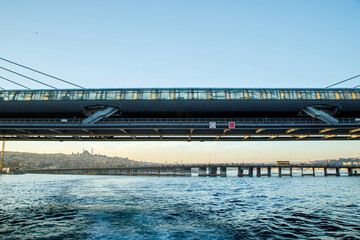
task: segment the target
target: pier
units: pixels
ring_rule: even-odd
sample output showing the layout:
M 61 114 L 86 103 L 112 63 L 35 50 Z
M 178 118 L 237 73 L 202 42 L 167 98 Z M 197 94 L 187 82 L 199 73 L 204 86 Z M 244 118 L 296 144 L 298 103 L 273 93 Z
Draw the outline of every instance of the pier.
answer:
M 281 177 L 285 177 L 302 176 L 300 177 L 311 176 L 313 177 L 318 176 L 359 176 L 360 166 L 319 165 L 313 164 L 291 164 L 287 166 L 281 166 L 274 164 L 246 164 L 224 163 L 212 164 L 208 164 L 175 164 L 143 166 L 126 166 L 114 168 L 78 168 L 56 169 L 34 169 L 24 170 L 25 173 L 48 174 L 70 174 L 93 175 L 115 175 L 138 176 L 184 176 L 215 177 L 224 177 L 228 176 L 228 172 L 231 168 L 232 171 L 237 170 L 237 177 L 270 177 L 274 176 Z

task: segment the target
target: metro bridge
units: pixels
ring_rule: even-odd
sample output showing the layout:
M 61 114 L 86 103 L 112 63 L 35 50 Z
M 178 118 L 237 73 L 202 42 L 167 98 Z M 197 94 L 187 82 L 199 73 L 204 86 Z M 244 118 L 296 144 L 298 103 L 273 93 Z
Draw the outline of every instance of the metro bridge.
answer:
M 148 88 L 146 89 L 68 89 L 40 90 L 0 90 L 0 138 L 4 140 L 69 141 L 233 141 L 282 141 L 305 140 L 360 140 L 360 89 L 263 89 L 217 88 Z

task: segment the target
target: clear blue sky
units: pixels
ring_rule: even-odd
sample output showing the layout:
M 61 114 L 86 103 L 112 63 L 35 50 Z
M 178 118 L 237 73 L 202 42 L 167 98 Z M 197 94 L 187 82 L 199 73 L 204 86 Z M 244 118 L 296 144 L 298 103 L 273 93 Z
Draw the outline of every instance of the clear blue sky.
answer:
M 324 87 L 338 81 L 360 74 L 360 0 L 309 0 L 287 1 L 283 0 L 213 1 L 123 1 L 63 0 L 59 1 L 37 0 L 1 0 L 0 5 L 0 56 L 90 88 L 143 87 Z M 140 158 L 139 149 L 144 149 L 142 160 L 153 158 L 171 161 L 178 155 L 191 155 L 198 149 L 204 150 L 196 159 L 207 160 L 215 155 L 224 156 L 225 152 L 242 156 L 247 159 L 262 160 L 278 149 L 288 149 L 286 154 L 275 155 L 271 158 L 295 158 L 306 150 L 309 158 L 327 158 L 348 155 L 360 155 L 360 144 L 356 142 L 280 143 L 175 143 L 71 143 L 48 143 L 45 150 L 42 143 L 8 143 L 9 150 L 79 152 L 84 147 L 98 149 L 100 153 Z M 9 77 L 33 88 L 43 87 L 19 78 L 0 70 L 0 76 Z M 169 157 L 154 155 L 154 148 L 167 150 Z M 360 84 L 360 78 L 340 86 L 351 87 Z M 8 89 L 17 87 L 1 80 L 0 87 Z M 59 87 L 69 87 L 63 84 L 48 81 Z M 5 63 L 0 61 L 0 66 L 11 67 Z

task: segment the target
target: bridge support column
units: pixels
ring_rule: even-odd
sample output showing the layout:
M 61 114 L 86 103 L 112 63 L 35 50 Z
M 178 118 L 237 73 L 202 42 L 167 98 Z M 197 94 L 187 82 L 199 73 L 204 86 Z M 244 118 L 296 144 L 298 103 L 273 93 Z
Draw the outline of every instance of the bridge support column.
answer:
M 187 167 L 183 168 L 184 177 L 185 176 L 191 176 L 191 167 Z
M 238 175 L 236 176 L 241 177 L 245 176 L 244 175 L 243 171 L 244 173 L 244 171 L 242 167 L 238 167 Z
M 253 177 L 253 169 L 254 171 L 253 167 L 249 167 L 248 170 L 248 175 L 249 177 Z
M 205 167 L 199 167 L 199 172 L 198 176 L 207 176 L 207 168 Z
M 282 175 L 282 168 L 280 167 L 278 167 L 278 174 L 280 178 Z
M 313 169 L 313 175 L 315 178 L 315 168 L 311 168 Z
M 261 167 L 257 167 L 256 170 L 256 176 L 259 177 L 261 176 Z
M 348 176 L 353 176 L 353 170 L 350 166 L 348 169 Z
M 267 176 L 270 177 L 271 177 L 271 170 L 272 168 L 271 167 L 267 167 Z
M 293 175 L 293 168 L 291 166 L 289 170 L 290 171 L 289 176 L 292 177 Z
M 220 167 L 220 176 L 222 177 L 226 177 L 227 175 L 227 168 L 225 167 Z
M 328 176 L 328 168 L 324 167 L 324 176 Z
M 209 167 L 209 176 L 217 176 L 217 167 Z
M 334 170 L 336 170 L 336 176 L 340 176 L 340 168 L 338 167 Z

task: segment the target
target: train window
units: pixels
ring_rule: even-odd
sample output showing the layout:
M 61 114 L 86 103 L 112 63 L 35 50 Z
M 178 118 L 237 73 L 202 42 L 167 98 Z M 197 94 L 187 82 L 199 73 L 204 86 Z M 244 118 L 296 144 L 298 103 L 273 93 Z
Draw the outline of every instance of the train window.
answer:
M 356 93 L 354 91 L 350 91 L 351 93 L 352 99 L 355 99 L 353 100 L 357 99 Z
M 117 91 L 106 91 L 106 100 L 115 100 L 116 92 Z
M 157 93 L 154 89 L 153 91 L 152 89 L 150 99 L 152 100 L 156 100 L 157 98 Z
M 138 98 L 138 93 L 137 91 L 133 91 L 129 90 L 130 91 L 126 91 L 124 95 L 124 99 L 127 100 L 137 100 Z
M 58 96 L 58 100 L 70 100 L 70 92 L 68 91 L 64 91 L 66 92 L 60 92 L 56 95 Z
M 97 92 L 95 91 L 90 91 L 88 94 L 88 100 L 96 100 L 96 96 Z
M 235 89 L 234 91 L 233 91 L 230 93 L 231 99 L 242 100 L 248 99 L 248 95 L 249 97 L 247 90 L 245 95 L 245 91 L 241 90 L 236 91 Z
M 275 90 L 271 90 L 269 91 L 271 95 L 271 99 L 274 100 L 278 100 L 279 98 L 278 92 Z
M 207 99 L 206 96 L 206 91 L 204 90 L 199 90 L 197 93 L 197 99 L 202 99 L 200 100 Z M 195 97 L 196 99 L 196 95 L 195 93 Z
M 29 101 L 33 99 L 32 98 L 33 92 L 26 92 L 25 95 L 24 99 L 25 101 Z
M 175 98 L 175 91 L 173 90 L 172 89 L 169 93 L 170 100 L 174 100 Z
M 20 101 L 24 100 L 25 94 L 24 92 L 17 92 L 15 96 L 15 100 L 19 100 Z
M 310 98 L 308 99 L 315 100 L 317 99 L 316 92 L 312 90 L 311 91 L 307 91 L 309 92 L 309 96 Z
M 284 100 L 285 98 L 285 96 L 284 91 L 280 90 L 278 91 L 278 95 L 280 98 L 278 99 Z
M 327 97 L 326 92 L 322 91 L 319 91 L 319 99 L 324 99 L 322 100 L 327 99 Z
M 170 98 L 169 90 L 159 90 L 158 93 L 158 99 L 163 100 L 169 100 Z
M 267 92 L 264 90 L 259 91 L 261 92 L 261 99 L 267 100 L 268 99 Z
M 120 91 L 116 91 L 115 98 L 115 100 L 121 100 L 122 98 L 122 92 Z
M 47 91 L 44 91 L 43 93 L 42 91 L 41 100 L 49 100 L 49 95 L 51 94 Z
M 188 98 L 188 90 L 178 90 L 176 95 L 177 97 L 175 98 L 182 100 L 187 100 Z
M 358 91 L 354 91 L 354 95 L 355 95 L 354 99 L 360 99 L 360 92 Z
M 352 95 L 350 91 L 343 91 L 343 93 L 344 99 L 348 99 L 346 100 L 352 99 Z
M 337 98 L 334 91 L 328 91 L 327 94 L 327 99 L 328 99 L 332 100 L 337 99 Z
M 147 90 L 143 90 L 142 92 L 141 90 L 141 93 L 139 97 L 139 99 L 144 100 L 149 100 L 151 97 L 151 92 Z
M 10 102 L 12 99 L 13 101 L 16 95 L 16 93 L 14 92 L 10 92 L 9 94 L 9 98 Z
M 224 100 L 226 95 L 224 90 L 214 90 L 213 93 L 213 99 L 222 100 Z
M 252 97 L 253 95 L 252 99 L 258 100 L 261 99 L 260 92 L 259 90 L 255 90 L 253 91 L 252 92 Z
M 189 100 L 193 100 L 194 99 L 194 95 L 193 90 L 188 90 L 188 94 L 189 94 L 188 98 Z
M 8 101 L 9 95 L 9 93 L 7 92 L 1 92 L 0 97 L 1 100 L 4 101 Z
M 211 90 L 207 90 L 206 93 L 206 99 L 208 100 L 212 100 L 212 91 Z

